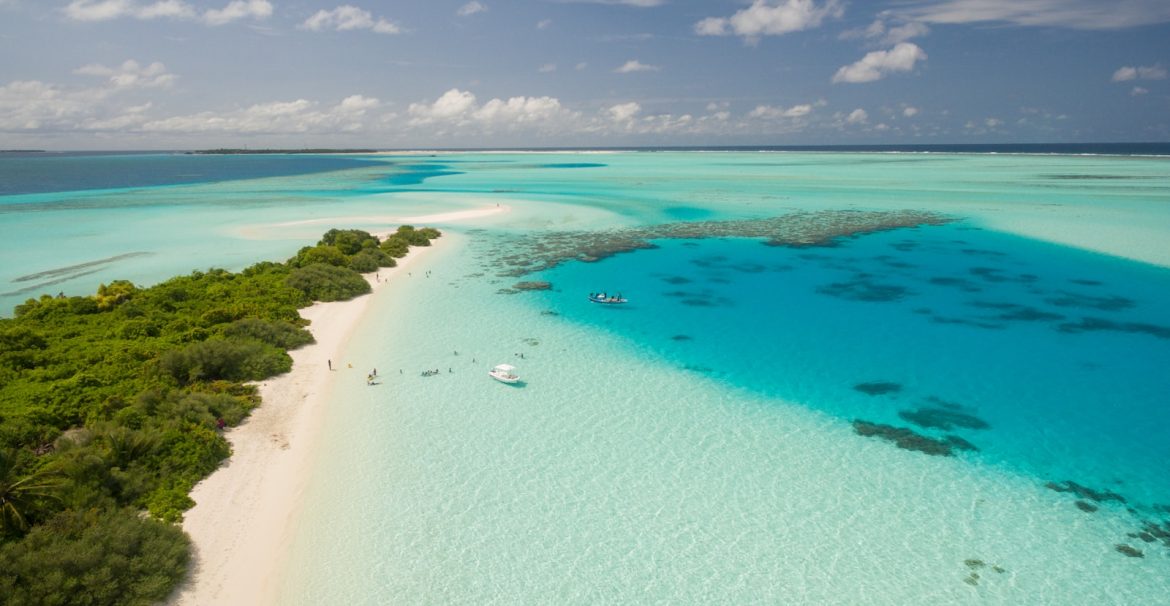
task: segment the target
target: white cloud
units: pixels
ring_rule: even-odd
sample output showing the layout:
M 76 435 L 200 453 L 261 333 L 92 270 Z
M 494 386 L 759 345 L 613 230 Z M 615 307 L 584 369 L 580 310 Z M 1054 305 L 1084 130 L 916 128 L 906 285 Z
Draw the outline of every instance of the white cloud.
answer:
M 457 12 L 457 16 L 464 17 L 487 11 L 488 7 L 477 0 L 472 0 L 460 7 Z
M 402 32 L 401 28 L 396 24 L 383 18 L 375 18 L 369 11 L 350 5 L 342 5 L 328 11 L 322 9 L 304 21 L 299 27 L 306 30 L 319 31 L 326 29 L 333 29 L 337 31 L 346 31 L 364 29 L 383 34 L 397 34 Z
M 846 118 L 846 122 L 850 124 L 865 124 L 868 120 L 868 113 L 863 109 L 859 108 L 852 111 Z
M 1132 96 L 1138 96 L 1148 94 L 1148 89 L 1140 86 L 1136 86 L 1131 89 L 1130 94 Z
M 267 0 L 234 0 L 222 9 L 211 9 L 204 12 L 202 20 L 209 25 L 221 25 L 246 18 L 265 19 L 273 14 L 273 5 Z
M 575 65 L 574 69 L 577 71 L 581 71 L 587 68 L 588 64 L 587 62 L 580 62 Z
M 469 92 L 451 88 L 432 104 L 413 103 L 409 105 L 408 112 L 412 117 L 411 122 L 415 124 L 424 124 L 436 121 L 442 121 L 455 119 L 465 115 L 475 106 L 475 95 Z
M 351 95 L 335 105 L 319 109 L 319 103 L 303 99 L 255 104 L 241 110 L 225 112 L 211 111 L 173 117 L 145 122 L 139 127 L 141 131 L 159 133 L 244 133 L 248 134 L 265 133 L 282 133 L 286 134 L 352 132 L 361 130 L 366 124 L 367 111 L 380 106 L 379 100 L 358 95 Z
M 953 24 L 999 22 L 1020 26 L 1040 26 L 1090 30 L 1103 30 L 1145 26 L 1170 21 L 1170 3 L 1163 0 L 1116 0 L 1112 1 L 1092 0 L 908 0 L 900 12 L 908 18 L 930 23 Z
M 144 67 L 134 60 L 128 60 L 116 69 L 97 64 L 90 64 L 77 69 L 74 73 L 88 76 L 105 77 L 114 88 L 147 88 L 164 87 L 172 85 L 177 77 L 167 72 L 164 63 L 154 62 Z
M 772 120 L 786 118 L 798 118 L 806 116 L 813 111 L 813 104 L 802 104 L 787 108 L 764 105 L 759 105 L 750 112 L 747 117 Z
M 554 72 L 558 69 L 555 63 L 547 63 L 542 65 L 538 68 L 538 72 L 543 73 L 549 73 Z
M 863 39 L 884 46 L 890 46 L 929 34 L 930 30 L 928 25 L 920 21 L 898 22 L 897 18 L 886 11 L 879 15 L 870 25 L 864 28 L 849 30 L 840 35 L 840 39 Z M 891 20 L 898 23 L 891 25 Z
M 920 111 L 918 108 L 911 106 L 907 106 L 903 108 L 902 113 L 903 116 L 909 118 L 916 116 Z
M 623 104 L 619 104 L 609 107 L 607 111 L 612 120 L 616 122 L 623 123 L 631 121 L 641 110 L 640 104 L 633 102 L 628 102 Z
M 912 70 L 917 62 L 927 58 L 926 53 L 918 46 L 909 42 L 901 42 L 888 51 L 874 51 L 867 54 L 860 60 L 850 65 L 841 67 L 832 78 L 832 82 L 860 83 L 876 81 L 893 72 L 902 72 Z
M 987 127 L 993 129 L 1002 125 L 1003 125 L 1003 121 L 997 118 L 987 118 L 984 123 Z
M 694 25 L 695 34 L 707 36 L 738 35 L 753 43 L 764 35 L 779 35 L 819 27 L 825 18 L 841 18 L 845 9 L 839 0 L 827 0 L 819 6 L 815 0 L 754 0 L 751 6 L 736 12 L 730 17 L 712 17 L 701 20 Z
M 63 10 L 67 18 L 79 21 L 104 21 L 122 18 L 133 18 L 141 20 L 164 18 L 184 20 L 197 20 L 209 25 L 221 25 L 243 19 L 265 19 L 273 14 L 273 5 L 267 0 L 234 0 L 220 9 L 209 9 L 200 14 L 194 7 L 181 0 L 159 0 L 155 2 L 143 3 L 136 0 L 72 0 Z
M 1129 81 L 1138 79 L 1147 80 L 1159 80 L 1167 78 L 1167 71 L 1158 64 L 1153 66 L 1127 66 L 1119 68 L 1115 71 L 1112 77 L 1112 82 L 1118 82 Z
M 558 99 L 546 96 L 540 97 L 517 96 L 506 99 L 494 98 L 478 106 L 475 94 L 457 89 L 450 89 L 432 103 L 413 103 L 408 107 L 409 126 L 439 128 L 453 127 L 480 133 L 504 130 L 533 129 L 539 131 L 571 128 L 580 115 L 563 107 Z
M 540 30 L 547 29 L 552 23 L 552 19 L 543 19 L 536 23 L 536 28 Z
M 630 60 L 613 71 L 616 73 L 629 73 L 649 71 L 659 71 L 660 67 L 657 66 L 644 64 L 637 60 Z

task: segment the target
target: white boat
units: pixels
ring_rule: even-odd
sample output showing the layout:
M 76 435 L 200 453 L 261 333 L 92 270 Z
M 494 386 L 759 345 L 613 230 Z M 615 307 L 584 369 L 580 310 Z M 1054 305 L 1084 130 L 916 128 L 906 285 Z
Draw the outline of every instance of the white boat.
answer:
M 620 296 L 620 292 L 618 295 L 608 295 L 605 293 L 589 293 L 589 300 L 595 303 L 604 304 L 623 304 L 628 302 L 628 300 Z
M 516 370 L 514 366 L 507 364 L 499 364 L 489 371 L 489 375 L 493 378 L 501 382 L 511 384 L 517 383 L 520 379 L 514 372 Z

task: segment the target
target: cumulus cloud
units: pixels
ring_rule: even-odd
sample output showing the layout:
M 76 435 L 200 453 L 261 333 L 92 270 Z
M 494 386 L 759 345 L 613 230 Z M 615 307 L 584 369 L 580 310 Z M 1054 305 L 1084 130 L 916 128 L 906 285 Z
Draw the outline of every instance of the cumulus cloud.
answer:
M 1148 89 L 1140 86 L 1136 86 L 1131 89 L 1130 94 L 1132 96 L 1139 96 L 1144 95 L 1149 93 Z
M 798 118 L 806 116 L 813 111 L 813 104 L 802 104 L 786 108 L 767 105 L 759 105 L 747 114 L 751 118 L 758 118 L 772 120 L 786 118 Z
M 884 11 L 867 27 L 845 31 L 840 35 L 840 39 L 860 39 L 884 46 L 890 46 L 929 34 L 930 30 L 928 24 L 918 21 L 903 21 L 888 11 Z
M 868 120 L 868 113 L 863 109 L 859 108 L 852 111 L 846 118 L 846 122 L 850 124 L 865 124 Z
M 377 99 L 353 94 L 335 105 L 321 108 L 319 103 L 304 99 L 255 104 L 241 110 L 224 112 L 201 112 L 145 122 L 138 128 L 144 132 L 190 133 L 281 133 L 290 134 L 313 133 L 352 132 L 362 129 L 367 111 L 380 105 Z
M 903 116 L 909 118 L 916 116 L 920 111 L 918 108 L 911 106 L 907 106 L 903 108 L 902 113 Z
M 273 5 L 267 0 L 234 0 L 221 9 L 211 9 L 204 12 L 201 20 L 210 25 L 221 25 L 246 18 L 265 19 L 273 15 Z
M 907 0 L 899 13 L 910 19 L 930 23 L 954 24 L 998 22 L 1021 26 L 1059 27 L 1088 30 L 1121 29 L 1170 22 L 1170 4 L 1163 0 L 1120 0 L 1109 2 L 1098 0 Z
M 1139 79 L 1144 80 L 1159 80 L 1167 78 L 1167 70 L 1159 65 L 1152 66 L 1125 66 L 1117 69 L 1112 76 L 1112 82 L 1121 82 L 1135 80 Z
M 536 28 L 542 30 L 548 28 L 552 23 L 552 19 L 544 19 L 537 22 Z
M 108 78 L 109 83 L 116 88 L 129 88 L 133 87 L 146 88 L 164 87 L 172 85 L 177 77 L 167 72 L 165 65 L 159 62 L 154 62 L 146 66 L 141 66 L 137 61 L 127 60 L 118 67 L 113 68 L 98 64 L 90 64 L 74 70 L 75 74 Z
M 580 115 L 562 106 L 558 99 L 546 96 L 538 97 L 517 96 L 506 99 L 494 98 L 480 105 L 473 93 L 456 89 L 450 89 L 433 102 L 413 103 L 408 108 L 409 126 L 438 128 L 455 127 L 480 133 L 525 129 L 544 130 L 571 129 Z
M 631 121 L 641 110 L 641 106 L 636 102 L 629 102 L 610 106 L 607 111 L 612 120 L 615 122 L 623 123 Z
M 876 81 L 893 72 L 903 72 L 912 70 L 918 61 L 927 59 L 926 53 L 918 46 L 909 42 L 901 42 L 888 51 L 876 51 L 868 53 L 860 60 L 850 65 L 841 67 L 832 78 L 832 83 L 860 83 Z
M 146 3 L 135 0 L 73 0 L 62 10 L 67 18 L 79 21 L 104 21 L 122 18 L 133 18 L 141 20 L 150 20 L 162 18 L 200 21 L 208 25 L 221 25 L 243 19 L 265 19 L 273 15 L 273 5 L 267 0 L 234 0 L 221 9 L 207 9 L 201 13 L 189 4 L 180 0 L 162 0 Z
M 660 67 L 652 65 L 644 64 L 637 60 L 630 60 L 614 70 L 615 73 L 629 73 L 649 71 L 659 71 Z
M 383 34 L 399 34 L 402 30 L 398 25 L 383 18 L 375 18 L 369 11 L 350 5 L 342 5 L 328 11 L 322 9 L 304 21 L 299 27 L 311 31 L 317 31 L 332 29 L 338 31 L 367 30 Z
M 826 18 L 841 18 L 845 9 L 839 0 L 827 0 L 819 6 L 815 0 L 754 0 L 750 6 L 735 13 L 729 17 L 708 17 L 694 24 L 695 33 L 702 36 L 714 36 L 735 35 L 740 36 L 753 43 L 762 36 L 771 35 L 779 35 L 819 27 Z
M 477 0 L 472 0 L 460 7 L 456 13 L 457 16 L 464 17 L 487 11 L 488 7 Z
M 538 68 L 538 72 L 543 73 L 549 73 L 554 72 L 558 69 L 555 63 L 547 63 L 542 65 Z
M 102 79 L 94 86 L 66 87 L 40 81 L 14 81 L 0 87 L 0 131 L 76 132 L 127 129 L 147 121 L 147 111 L 152 108 L 152 102 L 134 103 L 133 99 L 148 90 L 164 89 L 173 84 L 177 76 L 170 74 L 162 63 L 155 62 L 144 65 L 130 59 L 113 68 L 100 64 L 89 64 L 75 69 L 74 74 Z

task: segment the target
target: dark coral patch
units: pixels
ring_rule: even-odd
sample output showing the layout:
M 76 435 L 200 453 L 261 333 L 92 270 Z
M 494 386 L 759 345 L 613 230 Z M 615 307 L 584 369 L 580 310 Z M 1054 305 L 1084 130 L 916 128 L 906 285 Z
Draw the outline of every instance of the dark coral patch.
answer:
M 924 428 L 937 429 L 949 431 L 956 427 L 981 430 L 989 428 L 989 423 L 971 414 L 952 409 L 922 407 L 916 410 L 904 410 L 898 412 L 898 416 L 904 420 Z
M 665 282 L 674 285 L 679 285 L 691 283 L 693 281 L 689 278 L 682 276 L 670 276 L 662 279 Z
M 1077 508 L 1083 511 L 1088 513 L 1092 513 L 1098 511 L 1099 507 L 1096 505 L 1080 500 L 1078 500 L 1073 503 Z
M 1089 286 L 1099 286 L 1104 284 L 1100 281 L 1088 279 L 1073 279 L 1069 281 L 1078 285 Z
M 919 434 L 908 428 L 899 427 L 860 420 L 853 420 L 853 426 L 856 433 L 865 437 L 876 437 L 891 442 L 896 446 L 903 449 L 919 452 L 933 456 L 953 456 L 953 445 L 947 441 L 932 438 Z
M 877 381 L 879 382 L 870 382 L 860 383 L 853 386 L 854 389 L 863 393 L 870 395 L 881 395 L 898 392 L 902 390 L 902 385 L 891 382 Z
M 1073 334 L 1098 331 L 1110 331 L 1149 335 L 1161 339 L 1170 339 L 1170 327 L 1145 323 L 1117 322 L 1100 318 L 1083 318 L 1080 323 L 1066 323 L 1059 325 L 1057 329 L 1061 332 Z
M 975 308 L 995 310 L 1000 312 L 994 318 L 999 320 L 1010 321 L 1056 321 L 1063 320 L 1065 316 L 1052 312 L 1048 312 L 1027 306 L 1012 303 L 976 301 L 969 304 Z
M 683 334 L 679 334 L 671 337 L 671 340 L 680 342 L 685 341 L 690 341 L 694 339 L 691 336 Z
M 1127 544 L 1118 544 L 1114 546 L 1117 551 L 1129 557 L 1144 558 L 1144 553 L 1140 550 L 1133 547 Z
M 546 281 L 522 281 L 513 285 L 512 288 L 521 291 L 550 290 L 552 287 L 551 283 Z
M 1072 493 L 1084 499 L 1088 499 L 1097 502 L 1101 502 L 1112 501 L 1120 503 L 1125 503 L 1126 499 L 1121 495 L 1111 491 L 1099 491 L 1092 488 L 1081 485 L 1073 481 L 1068 481 L 1061 483 L 1049 482 L 1044 485 L 1054 491 L 1064 493 Z
M 866 302 L 891 302 L 900 300 L 911 294 L 909 289 L 901 286 L 875 283 L 862 278 L 857 278 L 851 281 L 827 284 L 818 288 L 817 293 L 847 300 Z
M 979 450 L 973 443 L 961 437 L 954 435 L 946 435 L 942 440 L 956 449 L 973 452 Z
M 1131 299 L 1119 296 L 1093 296 L 1063 291 L 1052 297 L 1045 300 L 1049 303 L 1059 307 L 1081 308 L 1094 309 L 1104 311 L 1119 311 L 1129 309 L 1137 304 Z

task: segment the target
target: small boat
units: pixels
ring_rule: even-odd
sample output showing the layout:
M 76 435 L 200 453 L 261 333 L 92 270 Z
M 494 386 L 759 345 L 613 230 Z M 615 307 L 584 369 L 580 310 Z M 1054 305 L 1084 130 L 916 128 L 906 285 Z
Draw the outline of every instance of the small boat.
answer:
M 514 366 L 507 364 L 499 364 L 489 371 L 489 375 L 493 378 L 501 382 L 511 384 L 517 383 L 521 379 L 513 372 L 516 370 Z
M 608 295 L 604 293 L 590 293 L 588 298 L 592 302 L 600 304 L 623 304 L 628 302 L 628 300 L 621 297 L 620 293 L 617 295 Z

